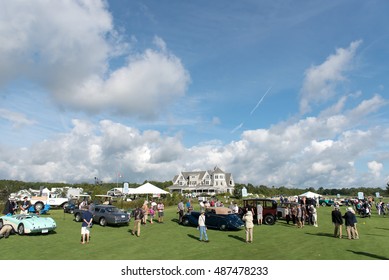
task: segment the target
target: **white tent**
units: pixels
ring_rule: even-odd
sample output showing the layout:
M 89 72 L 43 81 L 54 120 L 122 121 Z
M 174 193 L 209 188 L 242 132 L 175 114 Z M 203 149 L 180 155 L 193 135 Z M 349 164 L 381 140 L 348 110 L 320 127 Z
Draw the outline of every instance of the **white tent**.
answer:
M 316 193 L 309 191 L 307 192 L 306 192 L 298 196 L 301 197 L 313 198 L 315 199 L 320 197 L 320 195 Z
M 170 193 L 159 188 L 148 182 L 144 184 L 135 189 L 130 189 L 130 194 L 168 194 Z

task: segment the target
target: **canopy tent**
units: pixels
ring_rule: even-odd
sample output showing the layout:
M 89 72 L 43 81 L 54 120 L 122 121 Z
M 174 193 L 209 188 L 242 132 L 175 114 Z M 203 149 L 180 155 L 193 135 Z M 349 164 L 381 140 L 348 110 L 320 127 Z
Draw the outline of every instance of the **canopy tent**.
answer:
M 128 193 L 133 194 L 170 194 L 170 193 L 159 188 L 148 182 L 144 184 L 135 189 L 128 189 L 131 191 Z
M 306 192 L 298 196 L 301 197 L 313 198 L 315 199 L 320 197 L 320 195 L 316 193 L 309 191 L 307 192 Z

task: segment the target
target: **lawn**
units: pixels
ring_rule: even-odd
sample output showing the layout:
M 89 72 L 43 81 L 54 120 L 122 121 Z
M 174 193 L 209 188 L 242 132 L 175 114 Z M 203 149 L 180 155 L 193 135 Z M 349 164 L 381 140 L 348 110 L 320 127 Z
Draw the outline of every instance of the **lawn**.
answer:
M 272 226 L 256 226 L 254 230 L 254 242 L 250 244 L 245 244 L 245 230 L 229 231 L 208 230 L 210 243 L 198 242 L 199 232 L 193 227 L 185 227 L 177 224 L 176 207 L 170 207 L 166 210 L 165 223 L 161 224 L 155 223 L 141 227 L 141 237 L 132 236 L 130 232 L 133 222 L 127 227 L 102 227 L 96 224 L 92 229 L 92 236 L 91 243 L 86 245 L 80 245 L 80 232 L 81 224 L 73 221 L 73 215 L 64 213 L 60 210 L 50 210 L 49 215 L 57 221 L 57 232 L 47 235 L 22 236 L 12 235 L 9 239 L 0 239 L 1 249 L 7 254 L 1 254 L 0 259 L 7 260 L 129 260 L 137 259 L 142 260 L 279 260 L 389 260 L 389 217 L 377 216 L 374 211 L 372 218 L 358 218 L 359 240 L 337 239 L 333 237 L 333 227 L 331 223 L 331 207 L 318 207 L 318 215 L 319 227 L 306 226 L 301 230 L 292 225 L 287 225 L 285 221 L 278 221 Z M 344 213 L 345 207 L 340 210 Z

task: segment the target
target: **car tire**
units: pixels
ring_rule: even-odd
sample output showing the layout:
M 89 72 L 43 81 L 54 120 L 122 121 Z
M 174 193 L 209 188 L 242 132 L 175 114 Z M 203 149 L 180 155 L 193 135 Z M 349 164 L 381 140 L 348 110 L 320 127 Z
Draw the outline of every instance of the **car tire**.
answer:
M 82 217 L 80 213 L 76 213 L 75 216 L 75 221 L 77 222 L 81 222 L 82 221 Z
M 19 224 L 17 230 L 17 231 L 19 235 L 24 235 L 24 225 L 23 224 Z
M 272 215 L 268 215 L 264 217 L 264 223 L 267 225 L 274 225 L 275 221 L 275 217 Z
M 324 201 L 321 205 L 321 206 L 325 207 L 326 205 L 326 203 Z
M 0 230 L 3 226 L 3 221 L 4 220 L 0 219 Z
M 182 221 L 182 225 L 187 226 L 189 225 L 189 220 L 187 218 L 183 218 Z
M 67 203 L 63 203 L 62 206 L 63 210 L 64 209 L 70 204 L 66 202 Z
M 40 201 L 38 203 L 37 201 L 34 205 L 34 210 L 37 212 L 39 212 L 44 209 L 44 203 Z
M 219 230 L 223 231 L 227 230 L 227 225 L 225 224 L 220 224 L 219 226 Z
M 99 221 L 99 224 L 104 227 L 107 225 L 107 222 L 105 218 L 103 217 L 101 217 Z

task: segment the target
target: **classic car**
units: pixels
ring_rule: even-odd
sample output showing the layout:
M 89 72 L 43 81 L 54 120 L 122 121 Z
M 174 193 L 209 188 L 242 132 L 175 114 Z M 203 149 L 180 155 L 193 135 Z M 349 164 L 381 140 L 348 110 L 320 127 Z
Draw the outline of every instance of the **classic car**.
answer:
M 121 210 L 114 206 L 110 205 L 96 205 L 93 212 L 92 211 L 93 217 L 93 223 L 100 224 L 101 226 L 112 225 L 128 225 L 130 221 L 130 214 Z M 80 223 L 82 220 L 82 213 L 86 210 L 78 209 L 74 209 L 74 213 L 75 221 Z
M 56 222 L 50 217 L 42 217 L 38 215 L 34 214 L 16 214 L 16 215 L 0 217 L 0 229 L 4 225 L 8 224 L 12 226 L 13 230 L 20 235 L 34 233 L 47 233 L 56 229 Z
M 205 210 L 205 223 L 208 228 L 213 228 L 223 230 L 236 230 L 241 228 L 244 226 L 244 222 L 240 218 L 239 216 L 233 213 L 231 209 L 224 207 L 210 207 Z M 182 221 L 183 225 L 192 226 L 198 226 L 198 218 L 201 213 L 196 211 L 192 211 L 192 212 L 185 214 Z
M 264 224 L 269 225 L 274 225 L 277 217 L 277 201 L 273 199 L 259 198 L 246 198 L 248 199 L 243 199 L 243 207 L 239 207 L 239 214 L 242 218 L 246 210 L 246 209 L 251 210 L 254 212 L 254 223 L 257 223 L 257 204 L 261 204 L 263 208 L 263 213 L 262 215 Z
M 77 209 L 82 201 L 87 201 L 88 203 L 91 199 L 91 197 L 90 195 L 82 194 L 78 194 L 80 195 L 75 195 L 70 199 L 68 203 L 67 203 L 63 206 L 64 212 L 64 213 L 68 213 L 73 214 L 74 210 Z
M 44 208 L 37 208 L 33 205 L 28 208 L 28 212 L 31 213 L 33 213 L 38 214 L 36 213 L 43 214 L 47 214 L 47 213 L 50 209 L 50 205 L 48 204 L 46 204 L 42 207 Z
M 286 217 L 285 212 L 285 208 L 288 207 L 290 212 L 290 209 L 293 207 L 297 207 L 298 203 L 296 202 L 284 202 L 277 205 L 277 218 L 280 219 L 285 219 Z
M 322 198 L 324 199 L 319 199 L 319 205 L 324 206 L 322 207 L 326 206 L 330 206 L 334 205 L 335 201 L 331 199 L 326 199 Z

